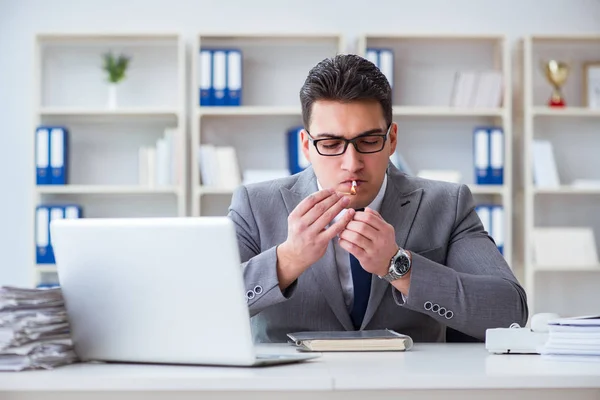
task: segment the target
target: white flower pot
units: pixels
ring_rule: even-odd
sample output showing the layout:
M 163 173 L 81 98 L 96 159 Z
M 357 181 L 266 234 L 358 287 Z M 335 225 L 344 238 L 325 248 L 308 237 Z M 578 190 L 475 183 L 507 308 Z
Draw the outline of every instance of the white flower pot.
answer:
M 116 109 L 117 107 L 117 84 L 113 83 L 109 83 L 108 88 L 108 108 L 112 110 Z

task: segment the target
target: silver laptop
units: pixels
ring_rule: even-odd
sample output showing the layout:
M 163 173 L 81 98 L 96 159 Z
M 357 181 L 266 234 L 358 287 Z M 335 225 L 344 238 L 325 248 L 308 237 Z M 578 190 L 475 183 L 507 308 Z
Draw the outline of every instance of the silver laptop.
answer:
M 232 221 L 225 217 L 200 217 L 196 218 L 92 218 L 53 220 L 50 227 L 59 280 L 65 300 L 76 352 L 85 361 L 95 360 L 108 361 L 243 366 L 252 366 L 295 362 L 314 358 L 319 355 L 292 351 L 281 354 L 259 354 L 252 339 L 248 307 L 235 231 Z

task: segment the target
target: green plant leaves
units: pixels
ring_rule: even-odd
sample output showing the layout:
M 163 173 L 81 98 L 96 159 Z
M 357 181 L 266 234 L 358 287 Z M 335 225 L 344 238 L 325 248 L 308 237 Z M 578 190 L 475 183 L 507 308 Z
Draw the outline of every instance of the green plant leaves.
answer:
M 130 61 L 130 57 L 120 54 L 122 55 L 115 56 L 111 51 L 103 55 L 104 62 L 103 67 L 104 71 L 108 74 L 108 81 L 112 83 L 117 83 L 121 81 L 125 78 L 126 74 L 125 74 Z

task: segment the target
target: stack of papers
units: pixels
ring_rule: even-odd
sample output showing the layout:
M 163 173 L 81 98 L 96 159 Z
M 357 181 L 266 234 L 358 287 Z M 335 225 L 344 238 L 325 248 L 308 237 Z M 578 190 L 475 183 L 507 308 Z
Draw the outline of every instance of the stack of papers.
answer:
M 562 318 L 550 321 L 548 323 L 549 334 L 547 342 L 539 350 L 540 354 L 544 357 L 568 361 L 593 361 L 600 362 L 600 315 L 588 316 L 569 318 Z
M 73 349 L 64 302 L 60 288 L 29 289 L 6 286 L 0 288 L 0 371 L 19 371 L 27 369 L 49 369 L 79 361 Z

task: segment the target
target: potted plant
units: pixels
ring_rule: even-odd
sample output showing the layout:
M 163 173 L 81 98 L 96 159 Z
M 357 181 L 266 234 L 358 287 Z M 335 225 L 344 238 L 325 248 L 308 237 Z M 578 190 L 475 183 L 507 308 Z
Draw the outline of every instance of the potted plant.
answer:
M 108 106 L 111 110 L 117 108 L 117 85 L 125 78 L 127 69 L 130 61 L 130 58 L 122 54 L 117 56 L 110 52 L 103 55 L 104 61 L 103 68 L 107 75 L 108 87 L 109 91 Z

